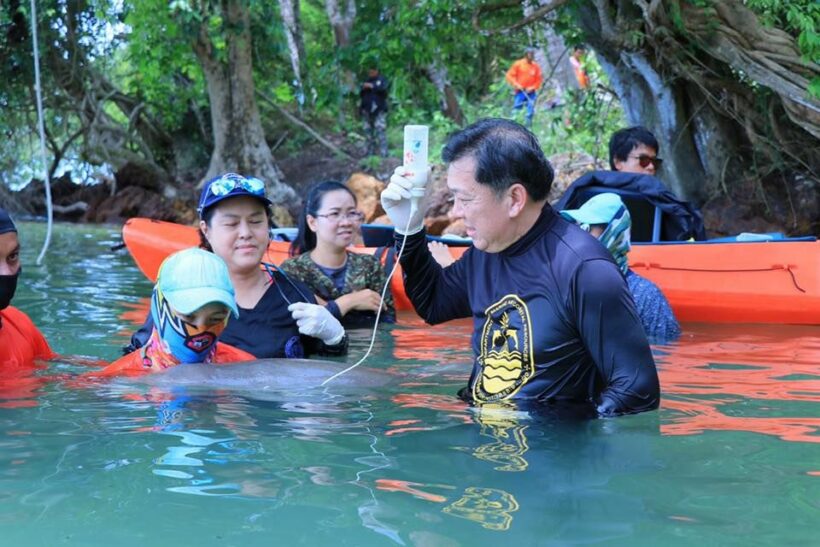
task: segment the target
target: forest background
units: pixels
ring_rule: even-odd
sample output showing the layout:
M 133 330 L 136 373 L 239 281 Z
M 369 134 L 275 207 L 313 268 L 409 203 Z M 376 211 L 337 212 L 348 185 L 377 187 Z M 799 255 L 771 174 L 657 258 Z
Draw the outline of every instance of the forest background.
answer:
M 485 116 L 511 116 L 512 93 L 503 76 L 509 66 L 531 45 L 545 75 L 532 130 L 564 179 L 595 167 L 606 168 L 610 133 L 626 125 L 644 124 L 658 136 L 664 167 L 659 176 L 674 192 L 700 205 L 712 235 L 751 231 L 783 231 L 790 234 L 820 234 L 820 4 L 813 0 L 400 0 L 393 2 L 370 0 L 36 0 L 36 18 L 28 1 L 1 0 L 0 13 L 0 203 L 22 214 L 42 215 L 45 171 L 52 181 L 58 218 L 116 222 L 133 215 L 186 222 L 193 220 L 197 185 L 212 175 L 231 170 L 265 178 L 281 224 L 292 222 L 306 184 L 363 171 L 384 179 L 399 161 L 404 123 L 430 124 L 433 162 L 449 132 Z M 357 110 L 359 85 L 374 64 L 390 81 L 388 136 L 392 158 L 363 157 L 364 137 Z M 37 24 L 48 166 L 42 167 L 39 151 L 31 20 Z M 582 47 L 591 86 L 580 90 L 568 59 L 576 47 Z

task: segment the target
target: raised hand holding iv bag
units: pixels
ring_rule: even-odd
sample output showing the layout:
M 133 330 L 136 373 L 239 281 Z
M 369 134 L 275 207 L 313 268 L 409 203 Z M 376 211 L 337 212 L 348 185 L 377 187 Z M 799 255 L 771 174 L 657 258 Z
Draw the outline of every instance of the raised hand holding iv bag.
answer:
M 404 129 L 404 144 L 403 165 L 396 168 L 390 182 L 381 195 L 381 202 L 386 212 L 393 223 L 397 233 L 403 236 L 396 260 L 388 275 L 380 296 L 381 300 L 368 349 L 364 356 L 351 366 L 322 381 L 323 386 L 358 366 L 367 359 L 374 345 L 376 331 L 383 306 L 385 295 L 391 279 L 401 261 L 401 257 L 408 235 L 421 231 L 423 227 L 423 212 L 419 212 L 419 203 L 424 196 L 428 177 L 428 126 L 408 125 Z
M 428 174 L 428 143 L 429 127 L 422 125 L 405 125 L 404 130 L 404 146 L 403 165 L 413 185 L 411 192 L 411 201 L 413 210 L 418 210 L 418 203 L 425 194 Z

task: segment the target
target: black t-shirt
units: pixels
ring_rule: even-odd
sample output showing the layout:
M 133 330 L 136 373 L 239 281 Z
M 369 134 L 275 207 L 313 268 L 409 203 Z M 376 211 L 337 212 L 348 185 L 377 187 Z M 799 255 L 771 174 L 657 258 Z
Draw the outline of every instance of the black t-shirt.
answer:
M 365 83 L 372 83 L 372 88 L 360 88 L 360 95 L 361 99 L 360 106 L 360 110 L 367 115 L 375 115 L 381 112 L 387 112 L 388 108 L 387 101 L 388 80 L 383 76 L 379 75 L 373 78 L 368 78 Z
M 444 270 L 434 261 L 427 247 L 424 231 L 408 237 L 401 260 L 406 291 L 417 312 L 431 325 L 457 318 L 473 317 L 472 343 L 475 359 L 468 388 L 461 391 L 468 400 L 480 403 L 512 399 L 544 403 L 592 404 L 602 416 L 656 409 L 660 399 L 658 376 L 647 339 L 625 280 L 606 249 L 595 238 L 559 216 L 548 204 L 530 231 L 501 253 L 486 253 L 471 247 L 461 258 Z M 396 235 L 398 246 L 403 236 Z

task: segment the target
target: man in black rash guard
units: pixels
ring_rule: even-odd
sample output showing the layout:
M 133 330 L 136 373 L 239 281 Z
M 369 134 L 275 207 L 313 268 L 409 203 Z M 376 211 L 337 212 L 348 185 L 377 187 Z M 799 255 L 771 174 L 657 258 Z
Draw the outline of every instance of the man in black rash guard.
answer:
M 431 325 L 466 316 L 474 319 L 472 343 L 475 360 L 468 386 L 458 394 L 477 404 L 508 400 L 588 406 L 602 417 L 657 409 L 660 398 L 659 380 L 649 346 L 626 283 L 608 252 L 589 234 L 560 217 L 546 201 L 554 174 L 534 135 L 517 123 L 501 119 L 484 119 L 451 136 L 441 156 L 448 165 L 447 184 L 454 197 L 453 214 L 463 220 L 474 245 L 457 261 L 445 269 L 438 265 L 427 248 L 423 222 L 423 208 L 411 205 L 411 189 L 425 186 L 428 174 L 406 172 L 404 167 L 397 168 L 382 196 L 382 203 L 396 228 L 397 248 L 407 238 L 401 258 L 406 291 L 417 312 Z

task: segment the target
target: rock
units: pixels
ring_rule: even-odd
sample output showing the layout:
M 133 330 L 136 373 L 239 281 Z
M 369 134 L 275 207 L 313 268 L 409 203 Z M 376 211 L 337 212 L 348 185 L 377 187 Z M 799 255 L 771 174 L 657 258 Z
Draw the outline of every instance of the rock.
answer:
M 130 162 L 127 163 L 116 172 L 115 177 L 118 189 L 135 186 L 156 192 L 160 192 L 167 186 L 169 186 L 169 182 L 163 174 L 147 165 L 141 165 Z
M 720 237 L 736 235 L 742 232 L 761 233 L 783 231 L 783 228 L 766 220 L 755 212 L 753 207 L 748 204 L 740 203 L 726 196 L 721 196 L 706 203 L 701 211 L 704 219 L 704 223 L 708 228 L 708 237 Z
M 429 216 L 425 216 L 424 223 L 426 231 L 429 235 L 441 235 L 444 230 L 451 224 L 452 220 L 449 215 L 443 215 L 434 217 Z
M 286 206 L 279 205 L 272 205 L 272 214 L 273 222 L 279 227 L 295 226 L 296 222 Z
M 144 188 L 136 186 L 130 186 L 123 189 L 112 196 L 106 196 L 89 203 L 89 207 L 82 220 L 88 222 L 119 223 L 131 217 L 144 217 L 181 223 L 191 224 L 197 220 L 196 211 L 186 202 L 178 200 L 170 201 L 158 194 Z
M 793 233 L 797 235 L 811 234 L 816 235 L 820 234 L 820 181 L 804 175 L 798 175 L 794 177 L 793 197 L 794 207 L 796 211 L 800 211 L 800 218 L 795 220 L 794 225 Z
M 360 172 L 356 172 L 351 175 L 346 184 L 356 196 L 358 207 L 365 215 L 365 222 L 371 222 L 376 218 L 381 216 L 385 213 L 381 205 L 380 196 L 386 184 L 373 176 Z
M 72 182 L 70 172 L 51 181 L 51 195 L 54 208 L 54 219 L 59 220 L 78 221 L 83 215 L 83 211 L 89 209 L 91 204 L 97 202 L 110 194 L 111 190 L 109 184 L 77 184 Z M 36 215 L 46 215 L 45 185 L 43 181 L 33 179 L 30 183 L 16 194 L 16 199 L 25 204 L 26 212 Z
M 452 208 L 452 195 L 446 184 L 446 171 L 443 165 L 433 165 L 431 171 L 431 177 L 428 185 L 429 189 L 426 198 L 426 205 L 427 209 L 425 215 L 427 218 L 431 218 L 446 216 Z
M 598 169 L 605 169 L 608 167 L 600 160 L 596 161 L 591 155 L 583 153 L 564 153 L 551 156 L 549 160 L 555 172 L 555 177 L 548 198 L 549 204 L 555 204 L 562 196 L 568 187 L 577 179 L 588 172 Z
M 392 221 L 390 219 L 386 214 L 382 214 L 382 215 L 375 218 L 371 221 L 370 222 L 371 224 L 392 225 Z
M 442 235 L 456 235 L 462 237 L 466 237 L 466 228 L 464 224 L 463 220 L 459 219 L 451 223 L 448 227 L 443 230 Z

